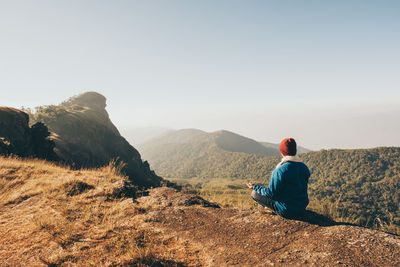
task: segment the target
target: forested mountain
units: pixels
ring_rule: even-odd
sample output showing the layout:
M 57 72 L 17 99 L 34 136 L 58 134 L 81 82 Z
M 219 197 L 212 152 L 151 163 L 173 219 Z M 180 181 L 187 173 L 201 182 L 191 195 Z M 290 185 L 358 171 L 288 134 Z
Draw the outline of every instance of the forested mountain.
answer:
M 312 173 L 310 180 L 309 193 L 314 206 L 324 206 L 323 208 L 333 208 L 339 217 L 348 218 L 353 222 L 361 225 L 386 224 L 392 224 L 397 227 L 399 234 L 400 224 L 400 147 L 382 147 L 370 149 L 338 150 L 324 150 L 316 152 L 307 153 L 302 156 L 303 160 L 309 167 Z
M 226 169 L 227 165 L 235 165 L 236 159 L 246 159 L 252 161 L 258 160 L 254 155 L 263 156 L 280 156 L 279 148 L 279 144 L 260 142 L 254 140 L 226 130 L 222 130 L 210 133 L 196 129 L 184 129 L 180 130 L 171 130 L 136 146 L 143 157 L 150 162 L 151 166 L 161 174 L 168 177 L 175 176 L 178 172 L 180 177 L 182 176 L 214 178 L 216 174 L 220 178 L 218 170 Z M 298 148 L 299 154 L 311 151 L 300 146 Z M 242 176 L 246 173 L 238 172 L 230 174 L 235 177 L 239 175 Z M 204 166 L 215 166 L 215 168 L 210 168 Z
M 184 129 L 178 130 L 170 131 L 137 146 L 143 157 L 148 160 L 154 169 L 166 176 L 175 176 L 178 172 L 180 176 L 185 176 L 193 177 L 204 176 L 210 178 L 217 174 L 216 170 L 225 169 L 233 158 L 261 156 L 277 156 L 281 154 L 277 148 L 267 147 L 252 139 L 224 130 L 209 133 L 196 129 Z M 203 172 L 211 165 L 216 166 L 210 169 L 209 175 Z

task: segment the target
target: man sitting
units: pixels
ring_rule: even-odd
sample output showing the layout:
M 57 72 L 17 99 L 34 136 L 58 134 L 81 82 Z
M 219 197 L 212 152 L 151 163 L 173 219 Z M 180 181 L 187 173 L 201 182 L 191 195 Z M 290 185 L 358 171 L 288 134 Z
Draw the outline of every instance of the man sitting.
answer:
M 268 188 L 262 185 L 249 183 L 246 185 L 251 189 L 253 189 L 251 195 L 254 200 L 263 206 L 269 208 L 274 212 L 286 218 L 295 218 L 303 215 L 309 202 L 307 190 L 308 184 L 308 180 L 310 176 L 310 172 L 308 168 L 300 159 L 296 154 L 297 150 L 296 143 L 293 138 L 285 138 L 280 144 L 279 148 L 283 158 L 272 173 Z

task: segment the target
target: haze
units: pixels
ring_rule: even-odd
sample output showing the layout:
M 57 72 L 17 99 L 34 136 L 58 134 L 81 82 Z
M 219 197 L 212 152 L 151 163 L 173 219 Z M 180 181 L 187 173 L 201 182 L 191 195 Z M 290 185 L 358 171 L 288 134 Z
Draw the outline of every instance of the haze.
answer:
M 96 91 L 107 97 L 110 117 L 122 132 L 132 128 L 155 126 L 174 128 L 197 128 L 208 131 L 226 129 L 260 141 L 277 142 L 288 136 L 296 138 L 301 145 L 310 149 L 333 148 L 353 148 L 400 145 L 400 52 L 400 5 L 398 1 L 171 1 L 19 1 L 0 1 L 0 89 L 2 94 L 0 106 L 31 107 L 58 103 L 74 95 L 87 91 Z

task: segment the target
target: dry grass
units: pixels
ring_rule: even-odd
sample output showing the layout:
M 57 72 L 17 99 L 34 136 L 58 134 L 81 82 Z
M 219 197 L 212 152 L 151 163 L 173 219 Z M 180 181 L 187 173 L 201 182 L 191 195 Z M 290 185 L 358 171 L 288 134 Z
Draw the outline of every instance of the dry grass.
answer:
M 217 203 L 227 207 L 234 207 L 242 209 L 253 209 L 257 208 L 257 204 L 253 201 L 250 195 L 251 191 L 246 187 L 246 181 L 242 180 L 235 180 L 224 178 L 208 180 L 192 178 L 193 179 L 166 178 L 169 180 L 183 186 L 183 191 L 184 191 L 196 194 L 204 198 L 209 201 Z
M 0 158 L 0 236 L 5 237 L 0 240 L 0 258 L 4 259 L 3 264 L 8 265 L 18 265 L 24 263 L 53 266 L 64 265 L 105 266 L 181 266 L 180 262 L 173 261 L 174 256 L 163 251 L 163 239 L 144 223 L 146 215 L 145 211 L 150 207 L 142 207 L 131 198 L 127 197 L 123 194 L 127 179 L 120 172 L 123 166 L 113 162 L 108 166 L 95 170 L 74 170 L 39 160 L 8 158 Z M 133 186 L 128 190 L 134 190 Z

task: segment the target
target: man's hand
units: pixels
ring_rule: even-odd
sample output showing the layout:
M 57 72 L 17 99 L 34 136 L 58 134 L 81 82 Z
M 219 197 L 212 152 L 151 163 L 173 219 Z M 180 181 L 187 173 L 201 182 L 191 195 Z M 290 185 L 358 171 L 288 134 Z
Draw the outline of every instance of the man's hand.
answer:
M 253 183 L 247 183 L 246 186 L 247 184 L 248 188 L 253 189 L 254 185 Z

